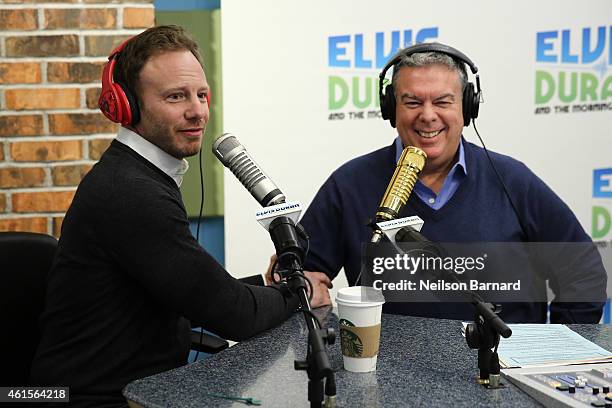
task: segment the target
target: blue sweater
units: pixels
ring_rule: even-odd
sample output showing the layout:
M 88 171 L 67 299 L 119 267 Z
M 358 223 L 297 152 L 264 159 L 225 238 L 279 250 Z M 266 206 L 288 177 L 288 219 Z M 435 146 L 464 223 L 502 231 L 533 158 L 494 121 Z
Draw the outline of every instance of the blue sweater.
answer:
M 464 141 L 467 176 L 448 203 L 435 211 L 413 194 L 399 216 L 403 217 L 417 215 L 425 221 L 421 232 L 433 242 L 591 242 L 570 209 L 549 187 L 522 163 L 509 157 L 489 152 L 511 195 L 526 229 L 525 234 L 482 148 Z M 301 221 L 310 236 L 310 251 L 304 266 L 305 270 L 321 271 L 334 278 L 343 266 L 349 283 L 354 285 L 361 269 L 361 245 L 370 241 L 373 232 L 367 224 L 375 213 L 395 168 L 395 145 L 386 147 L 352 160 L 337 169 L 322 186 Z M 469 304 L 429 303 L 425 305 L 417 303 L 386 303 L 385 312 L 444 318 L 471 319 L 474 311 Z M 601 316 L 603 303 L 553 303 L 551 305 L 551 322 L 598 322 Z M 546 303 L 510 303 L 503 305 L 502 318 L 510 322 L 546 322 Z M 593 292 L 593 299 L 605 299 L 605 272 L 600 260 L 594 259 L 595 267 L 579 280 L 578 290 Z

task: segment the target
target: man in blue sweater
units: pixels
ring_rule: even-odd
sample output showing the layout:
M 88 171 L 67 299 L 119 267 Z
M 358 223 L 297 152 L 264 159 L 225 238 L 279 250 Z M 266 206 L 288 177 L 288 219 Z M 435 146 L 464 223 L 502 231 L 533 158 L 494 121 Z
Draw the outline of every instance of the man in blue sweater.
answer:
M 522 163 L 507 156 L 490 153 L 520 216 L 520 221 L 483 149 L 463 139 L 461 129 L 477 116 L 480 89 L 467 81 L 466 63 L 475 74 L 476 68 L 467 57 L 455 49 L 439 44 L 420 44 L 401 51 L 392 59 L 383 72 L 393 66 L 393 80 L 381 95 L 381 108 L 384 119 L 389 119 L 400 135 L 391 145 L 352 160 L 337 169 L 322 186 L 301 221 L 310 236 L 310 252 L 304 266 L 306 270 L 323 272 L 333 279 L 343 267 L 349 284 L 356 285 L 361 266 L 362 244 L 370 241 L 373 232 L 367 221 L 373 218 L 404 147 L 413 146 L 420 148 L 427 154 L 426 164 L 400 217 L 417 215 L 425 221 L 421 233 L 430 240 L 436 242 L 591 242 L 568 206 L 541 180 Z M 606 276 L 599 258 L 595 255 L 572 281 L 556 282 L 554 272 L 540 266 L 534 268 L 542 277 L 551 279 L 551 287 L 571 290 L 585 294 L 585 298 L 600 300 L 606 297 Z M 471 319 L 474 311 L 469 303 L 386 303 L 385 312 L 444 318 Z M 553 301 L 550 308 L 552 322 L 599 322 L 603 305 L 600 301 L 574 303 Z M 517 302 L 503 305 L 502 318 L 510 322 L 546 322 L 546 302 Z M 558 292 L 556 300 L 563 299 Z

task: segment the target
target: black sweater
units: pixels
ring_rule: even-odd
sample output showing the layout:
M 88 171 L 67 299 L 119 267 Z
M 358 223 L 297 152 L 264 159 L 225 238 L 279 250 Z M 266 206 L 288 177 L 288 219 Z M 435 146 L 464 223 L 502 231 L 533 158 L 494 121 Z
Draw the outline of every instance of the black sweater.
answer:
M 32 368 L 31 383 L 37 385 L 55 385 L 70 386 L 71 402 L 79 406 L 97 406 L 109 404 L 126 404 L 120 392 L 128 382 L 185 364 L 189 349 L 189 320 L 201 323 L 207 329 L 229 339 L 242 340 L 276 325 L 289 316 L 299 303 L 295 297 L 287 297 L 277 289 L 245 285 L 234 279 L 196 241 L 191 234 L 179 189 L 171 178 L 121 142 L 113 141 L 110 147 L 81 183 L 63 223 L 58 252 L 48 279 L 46 309 L 41 318 L 42 338 Z

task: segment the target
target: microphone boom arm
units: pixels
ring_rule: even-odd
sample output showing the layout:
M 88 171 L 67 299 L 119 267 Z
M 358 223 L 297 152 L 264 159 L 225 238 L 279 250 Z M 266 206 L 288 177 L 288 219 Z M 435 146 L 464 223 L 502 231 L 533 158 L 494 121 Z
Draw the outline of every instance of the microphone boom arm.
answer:
M 485 302 L 479 294 L 469 289 L 463 291 L 469 298 L 475 310 L 474 322 L 467 325 L 465 332 L 466 342 L 471 349 L 478 349 L 478 366 L 480 371 L 479 382 L 491 388 L 498 388 L 502 386 L 500 382 L 499 361 L 497 353 L 497 347 L 501 337 L 508 338 L 512 335 L 512 331 L 498 315 L 501 310 L 501 306 Z M 446 257 L 446 252 L 440 245 L 429 240 L 422 234 L 410 226 L 404 226 L 396 235 L 395 239 L 397 243 L 406 242 L 413 242 L 423 245 L 423 249 L 433 253 L 437 256 Z M 447 272 L 443 275 L 454 282 L 460 282 L 455 273 Z M 490 350 L 495 347 L 495 351 Z

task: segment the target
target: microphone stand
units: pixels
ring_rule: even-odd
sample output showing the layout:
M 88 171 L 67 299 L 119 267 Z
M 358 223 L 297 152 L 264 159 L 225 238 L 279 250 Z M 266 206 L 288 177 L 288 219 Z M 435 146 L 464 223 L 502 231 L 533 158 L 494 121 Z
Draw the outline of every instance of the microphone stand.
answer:
M 466 341 L 469 347 L 473 349 L 478 349 L 479 383 L 493 389 L 504 387 L 500 380 L 500 367 L 497 349 L 500 339 L 500 335 L 505 338 L 509 338 L 512 334 L 511 330 L 502 320 L 497 314 L 501 311 L 501 306 L 489 303 L 485 303 L 482 299 L 477 299 L 472 303 L 475 308 L 475 315 L 474 322 L 467 325 L 465 332 Z M 476 297 L 480 298 L 476 293 L 472 293 Z
M 301 306 L 299 310 L 303 313 L 309 333 L 308 334 L 307 353 L 306 360 L 294 360 L 294 370 L 306 370 L 309 379 L 308 386 L 308 399 L 312 408 L 320 408 L 322 403 L 325 399 L 325 408 L 335 408 L 336 389 L 334 373 L 324 346 L 334 344 L 336 335 L 332 328 L 323 329 L 318 319 L 313 313 L 307 293 L 307 285 L 302 264 L 305 252 L 298 238 L 299 233 L 304 239 L 308 238 L 301 226 L 295 224 L 289 217 L 281 216 L 271 222 L 269 229 L 276 251 L 280 268 L 277 272 L 281 277 L 281 281 L 286 283 L 289 290 L 299 296 Z
M 465 332 L 466 341 L 469 347 L 478 350 L 479 383 L 491 388 L 500 388 L 504 386 L 500 381 L 500 365 L 497 350 L 501 336 L 508 339 L 513 332 L 498 315 L 501 311 L 501 305 L 488 303 L 477 293 L 469 289 L 463 292 L 470 298 L 470 302 L 475 308 L 474 322 L 467 325 Z M 444 250 L 410 226 L 405 226 L 396 234 L 395 243 L 412 242 L 422 245 L 422 250 L 444 258 Z M 456 283 L 461 283 L 455 273 L 448 273 L 443 274 Z M 395 247 L 400 251 L 400 247 Z

